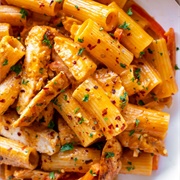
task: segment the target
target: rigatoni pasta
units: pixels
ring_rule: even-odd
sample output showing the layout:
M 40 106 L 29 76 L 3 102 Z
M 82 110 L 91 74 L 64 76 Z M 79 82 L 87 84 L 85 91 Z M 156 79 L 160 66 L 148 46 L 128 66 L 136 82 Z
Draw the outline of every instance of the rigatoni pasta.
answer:
M 165 106 L 171 107 L 173 96 L 178 90 L 175 78 L 175 69 L 178 69 L 175 58 L 175 31 L 172 27 L 166 32 L 146 11 L 132 0 L 104 0 L 53 0 L 24 1 L 16 0 L 3 0 L 0 10 L 0 59 L 0 178 L 10 180 L 46 180 L 59 180 L 63 179 L 82 180 L 110 180 L 123 173 L 128 174 L 151 175 L 153 170 L 158 170 L 159 155 L 166 156 L 171 153 L 166 148 L 165 140 L 170 123 L 170 114 L 162 111 Z

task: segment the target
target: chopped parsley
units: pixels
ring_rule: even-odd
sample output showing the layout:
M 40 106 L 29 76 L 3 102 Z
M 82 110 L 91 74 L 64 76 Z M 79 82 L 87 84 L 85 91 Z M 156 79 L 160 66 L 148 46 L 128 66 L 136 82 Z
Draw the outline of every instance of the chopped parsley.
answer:
M 145 55 L 145 52 L 143 51 L 142 50 L 139 54 L 139 58 L 140 58 L 144 57 L 142 56 Z
M 152 50 L 149 48 L 147 49 L 149 54 L 153 54 L 153 50 Z
M 61 148 L 60 151 L 63 152 L 71 150 L 75 149 L 74 148 L 74 147 L 72 143 L 68 143 L 64 144 Z
M 85 94 L 82 100 L 84 102 L 88 102 L 89 98 L 89 94 Z
M 134 72 L 135 76 L 139 81 L 140 79 L 140 75 L 141 69 L 140 68 L 136 68 Z
M 8 65 L 8 60 L 6 58 L 2 64 L 2 66 L 4 66 Z
M 82 40 L 80 37 L 79 39 L 78 37 L 78 42 L 83 43 L 84 41 L 83 37 Z
M 174 66 L 175 71 L 176 70 L 180 70 L 180 69 L 177 64 Z
M 66 93 L 65 95 L 64 93 L 63 98 L 66 102 L 68 98 L 67 94 Z
M 65 92 L 65 89 L 63 89 L 59 92 L 61 93 Z
M 50 172 L 49 175 L 50 180 L 55 180 L 55 173 L 54 172 Z
M 79 9 L 79 8 L 76 4 L 75 7 L 78 11 Z
M 107 121 L 108 119 L 108 117 L 104 117 L 104 120 Z
M 126 167 L 127 171 L 130 171 L 135 169 L 135 167 L 133 166 L 128 166 L 130 167 Z
M 79 158 L 75 157 L 72 159 L 76 162 L 78 159 Z
M 86 48 L 80 48 L 77 55 L 80 56 L 81 56 L 85 49 Z
M 127 12 L 127 13 L 129 16 L 133 15 L 132 8 L 130 7 Z
M 63 0 L 55 0 L 55 2 L 61 3 Z
M 130 30 L 129 24 L 127 22 L 126 24 L 126 20 L 123 24 L 118 26 L 119 28 L 127 30 Z
M 21 14 L 22 14 L 21 18 L 23 18 L 23 19 L 27 17 L 28 16 L 28 12 L 23 8 L 21 8 L 20 13 Z
M 105 152 L 105 158 L 110 158 L 115 156 L 114 152 Z
M 137 119 L 135 121 L 135 126 L 137 127 L 139 125 L 140 121 L 141 120 Z
M 120 63 L 120 65 L 122 68 L 126 68 L 126 64 Z
M 93 133 L 91 133 L 90 132 L 89 137 L 93 138 Z
M 13 66 L 10 68 L 10 70 L 15 72 L 17 76 L 18 75 L 19 75 L 22 70 L 22 65 L 21 64 L 17 64 Z
M 76 114 L 80 109 L 79 107 L 78 107 L 74 109 L 74 113 Z
M 94 170 L 91 170 L 89 171 L 92 176 L 97 176 L 97 174 L 92 171 Z
M 122 109 L 126 106 L 128 93 L 126 92 L 124 92 L 124 94 L 120 96 L 121 103 L 120 106 Z
M 132 136 L 135 132 L 135 130 L 131 130 L 129 133 L 129 136 Z
M 27 80 L 23 79 L 22 82 L 23 85 L 27 85 L 29 82 L 29 80 Z
M 51 50 L 52 46 L 51 41 L 49 40 L 46 34 L 45 33 L 42 41 L 43 45 L 44 44 L 50 48 Z
M 57 98 L 55 98 L 51 100 L 52 103 L 60 108 L 61 111 L 62 109 L 62 105 L 59 103 Z
M 54 121 L 51 120 L 48 125 L 49 130 L 50 129 L 52 129 L 56 126 L 55 125 Z
M 142 106 L 146 104 L 142 101 L 144 100 L 139 100 L 138 103 L 138 105 Z
M 77 122 L 80 124 L 81 124 L 85 121 L 83 117 L 81 117 L 81 119 Z
M 44 68 L 40 68 L 39 71 L 40 74 L 43 74 L 44 70 Z

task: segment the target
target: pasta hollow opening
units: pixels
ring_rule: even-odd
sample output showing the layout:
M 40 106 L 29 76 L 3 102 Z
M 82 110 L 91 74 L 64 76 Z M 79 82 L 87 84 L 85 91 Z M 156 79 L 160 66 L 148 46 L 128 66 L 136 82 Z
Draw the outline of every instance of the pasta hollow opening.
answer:
M 29 162 L 32 166 L 36 167 L 38 163 L 38 157 L 36 152 L 35 151 L 31 151 L 33 152 L 30 152 L 29 157 Z
M 113 12 L 112 12 L 109 14 L 108 15 L 106 19 L 106 24 L 109 25 L 114 24 L 114 21 L 113 20 L 116 16 L 117 15 Z

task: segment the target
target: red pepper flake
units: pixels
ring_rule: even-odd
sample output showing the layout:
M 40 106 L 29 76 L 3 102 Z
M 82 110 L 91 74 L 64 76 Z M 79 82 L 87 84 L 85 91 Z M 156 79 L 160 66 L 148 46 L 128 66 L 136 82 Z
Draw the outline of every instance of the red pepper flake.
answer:
M 116 57 L 116 63 L 119 64 L 118 57 Z
M 42 2 L 39 7 L 41 7 L 39 8 L 45 7 L 45 6 Z
M 109 51 L 109 48 L 106 48 L 106 51 Z
M 19 132 L 16 134 L 19 136 L 21 136 L 21 133 Z
M 126 125 L 123 123 L 121 129 L 123 131 Z
M 74 66 L 76 64 L 78 63 L 75 61 L 73 61 Z
M 24 150 L 27 146 L 24 146 L 20 149 Z
M 99 38 L 97 41 L 98 45 L 101 41 Z
M 116 92 L 116 90 L 114 89 L 112 89 L 112 94 L 115 94 Z
M 72 120 L 72 116 L 71 115 L 67 115 L 68 119 L 71 120 Z
M 87 46 L 89 49 L 90 50 L 94 49 L 96 46 L 97 45 L 91 46 L 93 45 L 89 44 Z
M 111 124 L 107 127 L 110 129 L 114 129 L 114 128 L 112 124 Z
M 109 108 L 105 108 L 102 112 L 102 116 L 108 115 L 107 114 L 107 109 Z
M 24 93 L 26 91 L 24 90 L 20 90 L 21 93 Z
M 94 89 L 98 89 L 98 85 L 97 87 L 95 84 Z
M 5 99 L 0 99 L 1 104 L 2 103 L 5 103 Z
M 115 120 L 121 120 L 121 117 L 120 116 L 116 116 Z
M 89 92 L 91 90 L 88 88 L 84 89 Z
M 144 65 L 144 63 L 142 62 L 138 62 L 138 65 Z
M 115 100 L 111 100 L 111 103 L 114 104 L 117 102 Z

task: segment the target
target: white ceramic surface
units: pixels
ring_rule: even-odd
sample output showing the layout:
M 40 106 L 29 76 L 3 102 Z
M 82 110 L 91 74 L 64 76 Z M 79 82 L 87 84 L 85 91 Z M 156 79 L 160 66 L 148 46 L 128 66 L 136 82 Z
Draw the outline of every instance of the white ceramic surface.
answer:
M 180 92 L 178 92 L 173 98 L 173 103 L 170 109 L 166 109 L 163 111 L 169 112 L 171 115 L 170 126 L 169 125 L 168 135 L 166 139 L 166 147 L 168 151 L 168 157 L 160 157 L 160 161 L 159 168 L 158 170 L 153 172 L 152 176 L 148 177 L 144 176 L 130 175 L 119 175 L 117 179 L 120 180 L 180 180 Z M 173 27 L 176 33 L 177 43 L 177 47 L 179 47 L 180 49 L 180 7 L 175 0 L 135 0 L 146 10 L 163 26 L 166 31 L 170 28 L 168 27 Z M 180 89 L 180 71 L 179 69 L 176 73 L 177 82 Z M 180 50 L 178 51 L 177 52 L 177 63 L 180 68 Z

